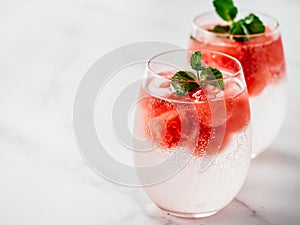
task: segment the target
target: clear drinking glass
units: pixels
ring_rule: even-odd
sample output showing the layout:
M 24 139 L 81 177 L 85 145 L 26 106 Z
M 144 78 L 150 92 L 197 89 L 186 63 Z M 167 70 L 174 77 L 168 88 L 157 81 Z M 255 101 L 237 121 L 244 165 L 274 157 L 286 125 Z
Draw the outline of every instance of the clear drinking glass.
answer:
M 214 12 L 212 11 L 201 14 L 194 19 L 193 24 L 192 33 L 190 37 L 189 49 L 193 51 L 206 49 L 223 52 L 236 58 L 241 62 L 243 69 L 250 99 L 251 113 L 252 117 L 253 139 L 253 143 L 252 158 L 267 149 L 278 133 L 283 122 L 286 108 L 286 70 L 284 54 L 281 36 L 279 29 L 279 23 L 273 18 L 269 16 L 258 12 L 254 12 L 263 22 L 266 28 L 266 33 L 247 35 L 233 35 L 216 33 L 208 31 L 218 24 L 223 25 L 227 24 Z M 237 20 L 250 14 L 250 11 L 239 11 Z M 238 38 L 250 38 L 245 42 L 237 41 Z
M 219 69 L 223 74 L 223 78 L 218 80 L 202 81 L 189 80 L 184 82 L 198 83 L 199 87 L 183 96 L 174 95 L 174 88 L 172 84 L 172 76 L 178 71 L 192 71 L 189 61 L 192 52 L 185 50 L 178 50 L 160 54 L 151 59 L 147 65 L 144 82 L 142 83 L 135 115 L 134 136 L 141 141 L 135 143 L 134 161 L 137 168 L 157 165 L 157 169 L 143 173 L 137 170 L 137 175 L 150 199 L 160 208 L 171 214 L 182 217 L 200 218 L 214 214 L 230 203 L 240 189 L 246 177 L 250 161 L 251 149 L 251 135 L 249 99 L 241 65 L 238 60 L 226 54 L 212 51 L 202 51 L 203 62 L 208 66 Z M 162 179 L 156 182 L 149 183 L 149 178 L 155 175 L 161 175 Z M 222 90 L 214 85 L 220 80 L 224 82 L 225 90 Z M 170 168 L 174 170 L 174 174 L 167 174 Z M 165 161 L 169 161 L 165 166 L 161 166 Z

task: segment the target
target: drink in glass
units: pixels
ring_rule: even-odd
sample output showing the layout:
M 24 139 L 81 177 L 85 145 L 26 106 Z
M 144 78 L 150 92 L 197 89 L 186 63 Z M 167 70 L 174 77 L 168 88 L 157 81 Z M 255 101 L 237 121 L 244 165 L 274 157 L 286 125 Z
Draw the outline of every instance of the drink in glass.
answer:
M 141 141 L 135 144 L 137 151 L 133 154 L 136 167 L 158 166 L 154 173 L 164 175 L 170 168 L 174 169 L 174 173 L 165 175 L 165 179 L 150 183 L 148 178 L 152 176 L 151 172 L 144 173 L 136 172 L 150 199 L 160 208 L 175 216 L 196 218 L 208 216 L 214 214 L 229 204 L 239 191 L 246 177 L 250 161 L 251 147 L 250 107 L 248 95 L 241 65 L 236 59 L 228 55 L 212 51 L 202 51 L 203 66 L 218 69 L 223 73 L 223 78 L 205 80 L 196 78 L 188 80 L 174 80 L 174 74 L 180 74 L 179 71 L 188 71 L 196 75 L 189 65 L 189 60 L 192 54 L 189 50 L 180 50 L 163 53 L 154 57 L 148 62 L 145 79 L 141 86 L 139 100 L 136 107 L 134 134 Z M 188 85 L 190 91 L 185 93 L 176 92 L 178 81 L 184 88 Z M 168 167 L 158 167 L 168 160 Z
M 283 122 L 286 108 L 286 70 L 284 54 L 281 35 L 278 22 L 273 18 L 267 15 L 255 11 L 255 15 L 258 16 L 265 26 L 265 31 L 262 33 L 243 35 L 238 35 L 214 32 L 213 28 L 217 25 L 225 26 L 229 24 L 223 21 L 215 12 L 211 11 L 197 16 L 193 22 L 193 29 L 190 38 L 189 49 L 193 51 L 206 49 L 223 52 L 236 58 L 241 62 L 243 69 L 250 99 L 252 119 L 253 137 L 253 143 L 252 158 L 267 149 L 278 133 Z M 252 13 L 247 11 L 240 11 L 237 19 L 244 18 Z

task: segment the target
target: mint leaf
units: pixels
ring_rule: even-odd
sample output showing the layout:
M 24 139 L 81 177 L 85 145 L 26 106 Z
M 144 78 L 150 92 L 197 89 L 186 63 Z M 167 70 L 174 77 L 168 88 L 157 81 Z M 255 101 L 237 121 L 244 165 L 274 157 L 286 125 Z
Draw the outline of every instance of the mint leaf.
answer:
M 172 85 L 175 90 L 174 94 L 177 96 L 182 96 L 187 94 L 187 93 L 192 91 L 199 87 L 199 85 L 196 81 L 196 79 L 195 75 L 191 72 L 183 71 L 178 71 L 180 72 L 176 72 L 172 78 Z
M 251 13 L 251 14 L 244 18 L 244 23 L 245 23 L 248 30 L 250 34 L 254 34 L 261 33 L 265 32 L 265 27 L 261 20 L 255 15 Z
M 202 66 L 202 56 L 200 51 L 197 51 L 193 54 L 192 55 L 190 60 L 190 64 L 192 68 L 193 69 L 197 71 L 201 70 Z
M 229 25 L 216 25 L 214 28 L 209 30 L 209 31 L 217 33 L 222 33 L 224 34 L 229 33 L 230 27 Z
M 230 30 L 230 34 L 242 35 L 246 35 L 250 34 L 246 25 L 244 21 L 245 20 L 240 20 L 238 21 L 233 23 Z
M 234 21 L 234 20 L 236 16 L 238 11 L 236 7 L 234 5 L 232 0 L 214 0 L 213 3 L 213 4 L 218 15 L 224 20 L 230 22 Z
M 192 55 L 190 60 L 190 64 L 193 70 L 194 69 L 196 71 L 197 75 L 197 79 L 200 80 L 199 73 L 199 71 L 205 69 L 204 65 L 203 67 L 202 64 L 202 56 L 200 51 L 197 51 L 193 54 Z
M 210 85 L 217 86 L 219 89 L 224 90 L 225 90 L 225 88 L 223 80 L 222 81 L 223 76 L 221 72 L 221 71 L 216 68 L 209 67 L 207 68 L 201 72 L 200 76 L 201 78 L 201 80 L 204 80 L 208 82 L 206 83 Z M 210 81 L 212 82 L 209 82 Z
M 248 35 L 250 34 L 248 29 L 243 19 L 242 19 L 238 21 L 233 23 L 230 29 L 230 34 L 235 35 Z M 249 38 L 247 37 L 234 37 L 235 40 L 244 42 L 249 40 Z
M 236 21 L 235 20 L 238 11 L 236 7 L 234 5 L 233 0 L 213 0 L 213 4 L 218 15 L 224 20 L 228 22 L 231 22 L 231 25 L 225 26 L 220 25 L 216 25 L 212 30 L 208 30 L 217 33 L 228 33 L 234 35 L 243 35 L 246 37 L 234 37 L 235 40 L 244 42 L 249 40 L 250 38 L 246 35 L 252 34 L 256 34 L 265 32 L 265 27 L 261 20 L 255 15 L 251 13 L 243 19 Z
M 224 84 L 222 79 L 223 77 L 222 73 L 218 69 L 210 67 L 205 67 L 202 63 L 202 56 L 200 51 L 197 51 L 191 55 L 190 63 L 191 67 L 197 72 L 197 78 L 194 73 L 187 71 L 179 71 L 174 74 L 172 78 L 172 85 L 174 89 L 174 96 L 184 96 L 198 88 L 200 86 L 212 85 L 217 87 L 222 90 L 225 90 Z M 198 72 L 201 71 L 201 73 Z
M 212 71 L 212 72 L 214 75 L 216 82 L 217 83 L 212 83 L 210 84 L 216 86 L 222 90 L 225 90 L 224 82 L 223 80 L 223 76 L 221 72 L 221 71 L 216 68 L 212 68 L 210 67 Z
M 265 27 L 262 22 L 257 16 L 253 14 L 249 14 L 248 16 L 243 19 L 241 19 L 238 21 L 233 23 L 230 29 L 230 34 L 237 35 L 243 35 L 248 36 L 246 35 L 253 34 L 262 33 L 265 31 Z M 249 40 L 251 38 L 247 37 L 234 37 L 235 40 L 244 42 Z

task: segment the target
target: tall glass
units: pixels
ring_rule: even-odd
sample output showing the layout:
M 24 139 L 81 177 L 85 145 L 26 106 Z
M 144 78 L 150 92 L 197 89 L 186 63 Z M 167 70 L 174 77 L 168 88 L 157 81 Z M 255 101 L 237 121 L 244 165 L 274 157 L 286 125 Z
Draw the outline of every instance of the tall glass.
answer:
M 149 61 L 146 70 L 145 79 L 141 87 L 139 99 L 136 108 L 134 134 L 140 141 L 135 143 L 134 161 L 137 168 L 155 166 L 159 169 L 143 173 L 137 170 L 138 176 L 146 192 L 152 201 L 160 208 L 171 214 L 182 217 L 192 217 L 196 218 L 209 216 L 217 212 L 230 203 L 240 189 L 246 177 L 250 161 L 251 150 L 250 113 L 249 100 L 242 68 L 238 60 L 228 55 L 212 51 L 202 51 L 203 62 L 208 66 L 219 69 L 223 74 L 223 78 L 218 80 L 198 81 L 200 86 L 196 89 L 184 96 L 178 96 L 174 94 L 174 89 L 172 85 L 172 76 L 180 70 L 192 71 L 189 65 L 190 52 L 185 50 L 167 52 L 156 56 Z M 225 91 L 211 84 L 220 81 L 224 81 Z M 161 175 L 161 179 L 149 183 L 150 177 Z M 187 80 L 183 82 L 197 82 L 194 80 Z M 171 168 L 174 173 L 168 174 Z M 167 161 L 166 166 L 160 166 Z
M 232 35 L 216 33 L 208 31 L 218 24 L 226 25 L 215 12 L 206 12 L 196 17 L 193 22 L 193 29 L 190 38 L 189 49 L 194 51 L 208 49 L 223 52 L 237 58 L 242 64 L 250 98 L 251 112 L 252 116 L 253 142 L 252 158 L 267 149 L 278 133 L 283 122 L 286 108 L 286 70 L 284 54 L 281 36 L 278 22 L 273 18 L 265 14 L 254 12 L 263 22 L 266 28 L 266 33 L 247 35 Z M 238 16 L 242 18 L 251 13 L 246 11 L 239 11 Z M 245 42 L 237 41 L 236 38 L 246 38 L 250 39 Z

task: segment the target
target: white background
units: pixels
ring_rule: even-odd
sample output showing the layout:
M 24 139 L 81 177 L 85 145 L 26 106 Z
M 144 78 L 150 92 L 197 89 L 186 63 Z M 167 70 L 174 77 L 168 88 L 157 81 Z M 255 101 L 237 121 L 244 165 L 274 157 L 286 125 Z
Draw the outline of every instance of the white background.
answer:
M 239 8 L 259 10 L 272 15 L 280 21 L 287 64 L 289 83 L 288 110 L 286 120 L 278 137 L 267 152 L 253 161 L 245 184 L 236 199 L 226 208 L 215 216 L 200 220 L 185 220 L 172 217 L 158 210 L 145 195 L 141 189 L 126 188 L 109 183 L 96 175 L 83 161 L 77 148 L 72 129 L 72 108 L 77 87 L 86 70 L 100 57 L 112 49 L 131 42 L 147 40 L 165 41 L 183 46 L 187 46 L 192 20 L 197 14 L 212 9 L 212 1 L 194 0 L 68 0 L 0 0 L 0 225 L 79 224 L 83 225 L 110 224 L 170 224 L 189 224 L 220 225 L 225 224 L 296 225 L 300 223 L 300 149 L 299 145 L 300 131 L 299 121 L 300 107 L 299 103 L 300 71 L 299 42 L 300 0 L 268 0 L 234 1 Z

